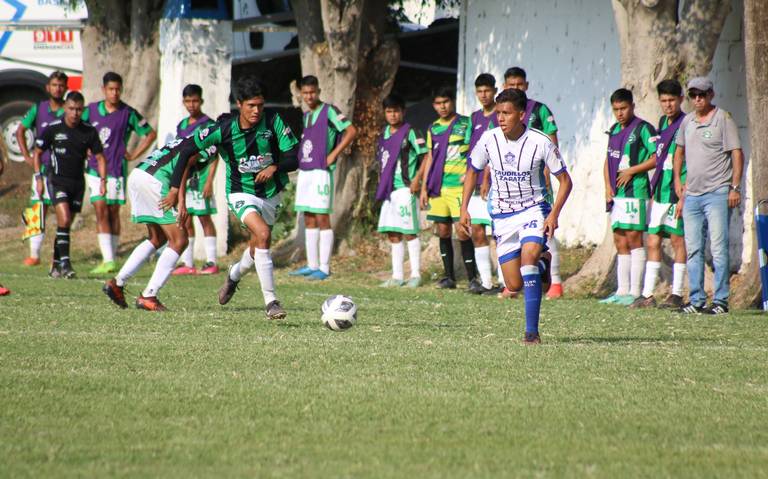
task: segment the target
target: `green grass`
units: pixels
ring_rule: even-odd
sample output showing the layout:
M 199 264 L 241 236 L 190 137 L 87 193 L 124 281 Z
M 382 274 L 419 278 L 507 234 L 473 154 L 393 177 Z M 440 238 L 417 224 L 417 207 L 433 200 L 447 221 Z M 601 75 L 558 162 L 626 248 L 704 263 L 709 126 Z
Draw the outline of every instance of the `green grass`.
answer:
M 223 277 L 173 278 L 160 296 L 173 312 L 158 314 L 113 308 L 101 292 L 98 278 L 49 281 L 42 270 L 17 267 L 21 246 L 5 244 L 0 250 L 0 279 L 14 294 L 0 299 L 0 477 L 382 477 L 755 477 L 768 475 L 768 317 L 756 312 L 737 312 L 726 317 L 683 317 L 659 311 L 630 311 L 585 300 L 546 302 L 543 307 L 543 346 L 522 347 L 522 302 L 473 297 L 459 291 L 441 292 L 428 287 L 415 291 L 379 290 L 371 276 L 349 272 L 321 284 L 308 284 L 278 272 L 278 290 L 290 317 L 284 322 L 266 322 L 255 274 L 247 277 L 229 306 L 219 307 L 215 294 Z M 321 326 L 318 312 L 323 298 L 336 292 L 353 296 L 360 308 L 358 325 L 347 333 L 334 333 Z M 148 267 L 127 288 L 135 296 L 143 286 L 150 272 Z

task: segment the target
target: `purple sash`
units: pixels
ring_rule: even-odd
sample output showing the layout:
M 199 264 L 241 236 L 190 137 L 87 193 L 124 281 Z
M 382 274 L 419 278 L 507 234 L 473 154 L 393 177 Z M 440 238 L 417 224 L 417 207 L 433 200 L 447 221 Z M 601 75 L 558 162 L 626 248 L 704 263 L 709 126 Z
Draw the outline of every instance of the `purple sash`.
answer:
M 303 130 L 301 138 L 299 156 L 299 169 L 304 170 L 325 169 L 329 168 L 326 161 L 327 154 L 328 128 L 328 111 L 329 105 L 323 104 L 316 120 L 313 125 L 311 121 L 311 116 L 313 112 L 309 111 L 304 114 L 304 122 L 306 126 Z
M 182 128 L 180 122 L 177 126 L 177 132 L 176 136 L 179 138 L 186 138 L 192 134 L 197 128 L 212 120 L 206 115 L 204 114 L 193 123 L 187 123 L 187 128 Z
M 609 140 L 608 144 L 607 155 L 609 174 L 609 178 L 613 192 L 616 193 L 616 184 L 617 174 L 625 146 L 631 134 L 642 122 L 641 118 L 635 117 L 631 122 L 618 133 L 614 135 L 609 134 Z M 611 128 L 611 132 L 615 126 Z
M 455 114 L 454 120 L 452 120 L 447 129 L 439 135 L 431 134 L 432 146 L 432 160 L 428 174 L 427 183 L 427 188 L 429 197 L 436 197 L 440 196 L 442 185 L 444 168 L 447 157 L 447 153 L 449 138 L 454 125 L 460 116 Z
M 651 184 L 650 188 L 653 193 L 658 182 L 661 178 L 663 171 L 663 166 L 667 157 L 676 133 L 686 115 L 682 112 L 673 123 L 668 124 L 667 128 L 661 131 L 657 140 L 656 161 L 656 168 L 653 176 L 651 180 Z
M 99 102 L 95 102 L 88 105 L 89 115 L 89 122 L 99 133 L 99 137 L 104 149 L 104 155 L 107 161 L 107 175 L 113 177 L 121 177 L 125 175 L 123 164 L 126 152 L 125 138 L 132 109 L 126 104 L 121 102 L 116 111 L 102 115 L 99 111 Z M 95 156 L 89 155 L 88 167 L 93 170 L 97 170 L 97 162 Z
M 472 112 L 471 119 L 472 129 L 470 141 L 469 152 L 467 159 L 468 165 L 469 167 L 470 157 L 472 152 L 476 144 L 484 132 L 489 129 L 490 124 L 498 125 L 497 116 L 495 112 L 486 117 L 483 113 L 482 109 Z M 481 186 L 483 174 L 481 173 L 477 175 L 477 180 L 476 185 Z
M 530 99 L 527 100 L 526 108 L 522 122 L 525 126 L 529 126 L 529 121 L 533 110 L 538 103 L 534 100 Z
M 36 117 L 35 120 L 35 134 L 36 138 L 41 138 L 44 132 L 51 123 L 59 119 L 56 115 L 51 112 L 49 108 L 50 104 L 49 99 L 38 104 Z M 51 164 L 51 153 L 50 148 L 42 152 L 41 159 L 42 165 L 49 167 Z
M 400 154 L 403 141 L 407 136 L 411 129 L 410 125 L 405 123 L 393 134 L 388 139 L 384 139 L 384 134 L 379 140 L 377 150 L 377 159 L 381 165 L 381 170 L 379 183 L 376 192 L 376 201 L 382 201 L 389 198 L 394 188 L 394 175 Z

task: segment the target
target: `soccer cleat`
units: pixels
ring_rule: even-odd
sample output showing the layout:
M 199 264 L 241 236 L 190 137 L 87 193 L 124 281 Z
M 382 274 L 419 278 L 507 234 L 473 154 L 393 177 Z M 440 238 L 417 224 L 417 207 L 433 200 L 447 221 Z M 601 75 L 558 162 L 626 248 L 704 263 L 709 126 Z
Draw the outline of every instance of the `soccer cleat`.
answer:
M 557 299 L 563 297 L 563 288 L 562 283 L 552 283 L 546 295 L 546 299 Z
M 647 298 L 641 295 L 641 296 L 635 299 L 632 304 L 629 305 L 629 308 L 633 309 L 650 308 L 655 308 L 657 305 L 655 298 L 651 296 Z
M 526 345 L 536 345 L 541 344 L 541 341 L 539 333 L 532 333 L 526 332 L 524 337 L 523 344 Z
M 693 304 L 689 302 L 681 307 L 678 312 L 682 314 L 701 314 L 707 309 L 703 306 L 698 306 Z
M 197 275 L 197 270 L 193 267 L 195 266 L 190 267 L 185 265 L 181 265 L 174 269 L 172 273 L 173 276 L 192 275 Z
M 437 289 L 456 289 L 456 281 L 448 277 L 445 277 L 438 281 L 436 285 Z
M 729 311 L 728 306 L 725 304 L 717 302 L 713 302 L 709 307 L 703 308 L 702 314 L 713 315 L 718 315 L 727 314 Z
M 168 310 L 156 297 L 144 297 L 141 294 L 136 300 L 136 308 L 148 311 L 163 312 Z
M 390 278 L 379 285 L 380 287 L 387 288 L 396 287 L 400 287 L 405 285 L 405 281 L 403 280 L 399 280 L 394 278 Z
M 480 295 L 481 294 L 486 290 L 477 278 L 475 278 L 471 280 L 470 279 L 467 290 L 468 293 Z
M 274 300 L 269 303 L 265 308 L 266 316 L 268 320 L 275 320 L 284 319 L 287 315 L 287 313 L 278 301 Z
M 114 272 L 117 269 L 114 261 L 109 261 L 107 262 L 103 262 L 95 268 L 90 271 L 90 274 L 106 274 Z
M 634 296 L 630 295 L 618 295 L 615 304 L 622 306 L 628 306 L 632 305 L 635 301 L 636 299 Z
M 518 292 L 516 291 L 512 291 L 505 287 L 504 287 L 502 291 L 498 295 L 499 298 L 504 299 L 512 299 L 517 297 L 518 296 Z
M 26 266 L 35 266 L 40 265 L 40 258 L 28 257 L 23 260 L 23 264 Z
M 660 309 L 680 309 L 683 304 L 683 298 L 679 295 L 671 294 L 657 307 Z
M 48 275 L 50 277 L 54 279 L 62 278 L 61 277 L 61 273 L 60 266 L 56 264 L 53 264 L 50 269 Z
M 118 306 L 124 309 L 128 307 L 124 294 L 124 287 L 117 285 L 116 281 L 113 277 L 105 283 L 102 288 L 102 291 L 108 296 L 110 300 Z
M 218 274 L 220 271 L 216 263 L 210 262 L 206 262 L 203 266 L 203 267 L 199 272 L 198 274 L 205 275 L 209 275 Z
M 218 296 L 219 301 L 220 305 L 224 305 L 228 303 L 234 295 L 238 287 L 239 281 L 235 281 L 231 279 L 228 271 L 226 275 L 224 285 L 219 289 Z M 231 270 L 232 266 L 228 269 Z
M 321 270 L 315 270 L 309 275 L 305 277 L 310 281 L 322 281 L 327 279 L 330 275 L 329 273 L 326 273 Z
M 417 288 L 421 286 L 422 282 L 421 277 L 413 277 L 409 279 L 405 285 L 406 287 L 411 288 Z
M 12 292 L 7 288 L 6 288 L 1 285 L 0 286 L 0 296 L 6 296 L 10 294 Z
M 503 286 L 493 286 L 490 288 L 483 288 L 482 295 L 490 296 L 494 296 L 498 295 L 502 293 L 504 288 L 501 287 Z
M 73 279 L 77 276 L 71 265 L 70 261 L 65 261 L 61 263 L 60 269 L 60 273 L 61 277 L 68 279 Z
M 289 272 L 289 276 L 307 276 L 313 273 L 314 271 L 316 271 L 308 266 L 304 266 L 296 270 Z
M 615 294 L 612 294 L 612 295 L 598 301 L 599 304 L 616 304 L 618 301 L 619 296 Z

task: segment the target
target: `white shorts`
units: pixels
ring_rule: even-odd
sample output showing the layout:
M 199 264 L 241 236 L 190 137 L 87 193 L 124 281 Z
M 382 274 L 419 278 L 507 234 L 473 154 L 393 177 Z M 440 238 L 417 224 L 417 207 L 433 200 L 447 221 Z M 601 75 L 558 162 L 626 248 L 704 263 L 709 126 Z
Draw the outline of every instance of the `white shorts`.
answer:
M 248 193 L 230 193 L 227 197 L 227 202 L 230 209 L 242 223 L 247 215 L 252 211 L 254 211 L 261 216 L 264 221 L 270 226 L 274 225 L 277 215 L 277 211 L 282 199 L 282 194 L 280 193 L 271 198 L 261 198 Z
M 496 241 L 499 263 L 504 263 L 520 257 L 522 245 L 529 242 L 533 242 L 543 245 L 543 251 L 547 250 L 544 228 L 544 222 L 549 212 L 550 208 L 548 204 L 542 203 L 507 217 L 493 219 L 493 233 Z
M 210 198 L 204 198 L 201 191 L 187 187 L 185 191 L 186 205 L 190 215 L 198 216 L 211 215 L 216 213 L 215 200 L 215 196 L 212 195 Z
M 491 218 L 488 209 L 488 201 L 483 200 L 481 196 L 477 194 L 473 194 L 468 205 L 468 212 L 471 218 L 471 224 L 491 225 Z
M 647 227 L 647 200 L 634 198 L 613 198 L 614 203 L 610 213 L 610 218 L 612 229 L 646 231 Z
M 418 203 L 416 197 L 410 192 L 410 188 L 404 187 L 393 191 L 389 199 L 384 201 L 382 205 L 379 217 L 378 228 L 378 232 L 391 232 L 414 235 L 419 233 L 419 212 Z
M 668 236 L 672 234 L 680 236 L 684 236 L 683 222 L 682 218 L 675 218 L 677 204 L 667 203 L 659 203 L 654 201 L 651 205 L 651 210 L 649 215 L 648 230 L 648 234 L 655 234 L 663 236 Z
M 106 201 L 106 204 L 110 205 L 115 204 L 125 204 L 125 178 L 108 176 L 107 178 L 106 191 L 106 196 L 99 196 L 100 188 L 100 177 L 90 174 L 86 174 L 86 180 L 90 193 L 89 198 L 91 203 L 98 201 Z
M 175 208 L 165 211 L 159 206 L 160 200 L 168 193 L 169 187 L 159 180 L 150 174 L 142 170 L 135 168 L 130 174 L 128 178 L 128 190 L 131 201 L 131 218 L 134 223 L 173 224 L 176 222 L 177 212 Z
M 49 181 L 47 176 L 43 175 L 43 183 L 44 187 L 43 196 L 44 204 L 49 205 L 51 204 L 49 189 Z M 33 174 L 31 184 L 31 192 L 30 201 L 33 203 L 41 201 L 36 189 L 36 180 Z
M 333 197 L 334 191 L 333 172 L 329 170 L 319 169 L 313 170 L 299 170 L 298 174 L 297 181 L 294 211 L 321 214 L 331 214 L 333 206 Z

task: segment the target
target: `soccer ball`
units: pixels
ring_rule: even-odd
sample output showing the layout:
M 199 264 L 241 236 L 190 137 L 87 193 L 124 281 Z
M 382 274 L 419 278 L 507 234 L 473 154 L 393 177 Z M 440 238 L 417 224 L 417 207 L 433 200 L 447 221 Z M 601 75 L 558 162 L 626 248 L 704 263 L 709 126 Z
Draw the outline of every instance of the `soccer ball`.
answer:
M 326 327 L 334 331 L 343 331 L 349 329 L 355 324 L 357 317 L 357 307 L 351 298 L 341 295 L 334 295 L 325 300 L 321 307 L 322 311 L 322 320 Z

